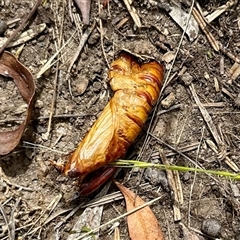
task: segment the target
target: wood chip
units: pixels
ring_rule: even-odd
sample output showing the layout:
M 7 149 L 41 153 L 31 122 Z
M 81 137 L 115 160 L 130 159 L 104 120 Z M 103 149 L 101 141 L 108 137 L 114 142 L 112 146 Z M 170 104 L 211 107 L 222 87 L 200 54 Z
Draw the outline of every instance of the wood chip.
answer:
M 232 81 L 236 80 L 240 74 L 240 64 L 235 62 L 231 68 L 229 70 L 229 74 Z
M 229 1 L 225 4 L 218 7 L 214 12 L 210 14 L 205 17 L 208 23 L 210 23 L 217 18 L 223 13 L 229 9 L 231 7 L 236 4 L 237 4 L 238 1 L 234 0 L 231 0 Z
M 125 6 L 126 4 L 127 9 L 129 12 L 134 22 L 139 29 L 142 25 L 141 24 L 141 23 L 140 19 L 135 8 L 131 6 L 132 2 L 133 1 L 128 0 L 124 0 Z

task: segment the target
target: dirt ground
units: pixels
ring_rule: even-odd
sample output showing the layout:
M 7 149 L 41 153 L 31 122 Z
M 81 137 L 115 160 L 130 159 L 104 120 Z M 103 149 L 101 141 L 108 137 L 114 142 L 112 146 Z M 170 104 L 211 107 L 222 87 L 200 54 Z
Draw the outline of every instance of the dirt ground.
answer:
M 64 220 L 71 210 L 96 198 L 96 192 L 85 198 L 78 198 L 76 182 L 61 176 L 48 160 L 64 161 L 66 155 L 74 150 L 93 124 L 112 95 L 107 79 L 108 64 L 116 58 L 122 49 L 143 57 L 143 62 L 153 58 L 163 63 L 165 70 L 165 79 L 171 79 L 162 93 L 161 100 L 174 96 L 168 107 L 163 103 L 159 105 L 153 120 L 154 125 L 147 144 L 143 145 L 150 118 L 139 137 L 129 151 L 127 158 L 135 159 L 140 155 L 140 160 L 161 163 L 160 151 L 164 154 L 170 164 L 193 167 L 197 165 L 204 169 L 235 172 L 226 162 L 226 158 L 240 167 L 240 78 L 232 79 L 229 71 L 235 62 L 232 57 L 221 51 L 214 51 L 204 32 L 200 30 L 196 39 L 192 42 L 185 34 L 174 65 L 172 57 L 177 51 L 183 31 L 166 11 L 160 9 L 150 1 L 133 1 L 142 25 L 141 29 L 136 27 L 123 1 L 117 0 L 109 1 L 108 8 L 99 10 L 99 1 L 92 0 L 91 7 L 90 26 L 84 26 L 81 22 L 81 14 L 72 1 L 44 1 L 25 28 L 25 31 L 43 23 L 47 24 L 45 30 L 23 45 L 6 49 L 14 54 L 21 52 L 19 59 L 32 73 L 36 84 L 35 104 L 32 119 L 27 128 L 18 147 L 9 154 L 0 158 L 0 239 L 10 239 L 11 234 L 17 239 L 68 239 L 74 225 L 81 217 L 84 207 L 79 209 L 70 217 Z M 126 186 L 134 189 L 146 202 L 162 195 L 161 200 L 154 203 L 151 207 L 161 226 L 166 239 L 240 239 L 240 183 L 226 178 L 205 174 L 186 172 L 175 173 L 181 184 L 183 200 L 177 203 L 165 172 L 159 170 L 123 169 L 116 178 Z M 226 52 L 238 57 L 240 52 L 240 6 L 238 2 L 209 24 L 210 32 L 225 47 Z M 25 105 L 13 83 L 5 78 L 0 79 L 0 125 L 1 131 L 11 128 L 24 116 Z M 24 17 L 34 5 L 33 1 L 2 0 L 0 4 L 0 21 L 7 21 Z M 101 225 L 126 212 L 125 204 L 123 199 L 116 200 L 117 196 L 108 198 L 108 202 L 104 204 Z M 193 86 L 201 102 L 209 114 L 223 144 L 215 150 L 211 142 L 217 146 L 214 138 L 196 103 L 191 90 Z M 96 23 L 69 75 L 68 69 L 82 36 L 95 21 Z M 211 13 L 228 1 L 199 1 L 204 15 Z M 39 79 L 37 76 L 42 67 L 64 44 L 62 52 L 55 58 L 55 62 Z M 120 230 L 120 239 L 129 239 L 126 218 L 122 218 L 116 222 Z M 99 239 L 114 239 L 111 230 L 113 223 L 101 228 Z M 18 21 L 8 25 L 8 29 L 0 37 L 8 36 L 20 25 Z M 179 4 L 184 11 L 189 12 L 191 2 L 182 0 Z M 185 225 L 193 235 L 185 237 L 181 224 Z M 179 220 L 175 221 L 173 206 L 180 210 Z M 49 115 L 54 114 L 48 135 Z M 118 191 L 112 184 L 108 192 L 114 193 Z M 56 100 L 52 111 L 52 104 L 56 92 Z M 180 155 L 176 150 L 185 153 Z M 61 227 L 55 227 L 61 222 Z M 6 221 L 10 224 L 8 228 Z

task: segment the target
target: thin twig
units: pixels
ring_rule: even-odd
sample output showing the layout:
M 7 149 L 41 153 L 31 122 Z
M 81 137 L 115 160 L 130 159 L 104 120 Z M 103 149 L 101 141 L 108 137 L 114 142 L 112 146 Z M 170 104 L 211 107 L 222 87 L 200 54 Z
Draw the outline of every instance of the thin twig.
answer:
M 9 224 L 10 229 L 11 233 L 11 239 L 15 239 L 15 227 L 14 214 L 17 208 L 17 207 L 19 204 L 21 200 L 21 198 L 18 198 L 11 212 L 11 214 Z
M 193 15 L 195 19 L 198 23 L 200 27 L 206 36 L 210 44 L 216 52 L 218 52 L 220 51 L 234 61 L 238 63 L 240 63 L 240 59 L 233 54 L 226 50 L 223 45 L 216 40 L 210 31 L 207 22 L 200 12 L 197 9 L 193 8 Z
M 109 69 L 110 67 L 110 65 L 108 61 L 104 47 L 104 41 L 103 43 L 104 36 L 102 24 L 102 22 L 101 18 L 99 18 L 99 22 L 100 34 L 101 47 L 105 61 Z M 101 11 L 101 5 L 100 0 L 98 0 L 98 13 L 100 17 Z
M 5 226 L 6 224 L 8 228 L 8 232 L 10 240 L 15 240 L 11 238 L 11 231 L 10 226 L 7 219 L 4 209 L 2 206 L 1 202 L 0 204 L 0 211 L 3 217 L 5 224 Z
M 186 159 L 197 167 L 203 169 L 203 167 L 199 164 L 198 164 L 186 155 L 184 154 L 180 151 L 167 143 L 163 141 L 159 138 L 154 135 L 155 134 L 149 133 L 150 136 L 154 138 L 162 144 L 166 146 L 180 155 Z
M 48 139 L 51 129 L 51 126 L 54 113 L 55 105 L 56 104 L 57 92 L 58 75 L 59 71 L 59 61 L 58 61 L 56 66 L 56 70 L 54 80 L 54 86 L 52 99 L 50 111 L 48 122 L 48 124 L 47 131 L 45 135 L 46 139 Z
M 96 232 L 100 229 L 111 224 L 116 221 L 129 215 L 141 209 L 154 203 L 155 202 L 159 201 L 163 196 L 160 196 L 140 206 L 135 208 L 130 211 L 126 212 L 126 213 L 119 216 L 114 219 L 111 220 L 101 225 L 101 226 L 91 230 L 86 233 L 87 234 L 82 235 L 74 240 L 78 240 L 83 239 L 87 236 L 91 235 L 91 234 Z
M 34 189 L 22 186 L 15 183 L 13 183 L 8 180 L 4 178 L 1 179 L 8 184 L 8 185 L 16 187 L 20 189 L 21 190 L 30 191 L 28 192 L 33 192 L 34 190 Z
M 141 26 L 141 21 L 139 17 L 135 8 L 131 6 L 131 2 L 128 0 L 123 0 L 125 4 L 128 11 L 137 27 L 140 28 Z
M 220 48 L 219 49 L 219 44 L 211 33 L 204 18 L 199 11 L 195 8 L 193 8 L 193 12 L 192 12 L 195 19 L 198 23 L 200 27 L 206 36 L 209 42 L 213 48 L 214 50 L 218 52 Z
M 63 220 L 59 222 L 54 228 L 54 230 L 57 230 L 59 228 L 71 217 L 81 208 L 82 204 L 79 204 L 78 206 L 71 210 L 71 211 L 67 216 L 62 219 Z
M 174 171 L 170 170 L 166 170 L 167 177 L 169 186 L 171 190 L 173 203 L 174 221 L 179 221 L 181 220 L 180 203 L 181 205 L 183 200 L 182 193 L 182 188 L 176 187 L 181 185 L 180 181 L 175 181 L 177 180 L 174 176 Z M 169 162 L 161 149 L 159 149 L 159 151 L 163 164 L 168 165 L 170 165 Z
M 41 228 L 53 211 L 54 210 L 61 199 L 62 198 L 62 194 L 58 194 L 60 195 L 55 196 L 48 206 L 43 210 L 41 214 L 34 223 L 31 227 L 27 232 L 28 233 L 24 234 L 23 238 L 30 235 L 32 236 L 30 238 Z M 40 224 L 41 225 L 33 229 L 33 227 L 39 222 Z
M 79 45 L 70 63 L 68 70 L 67 69 L 68 74 L 67 76 L 69 89 L 71 96 L 73 96 L 72 94 L 70 78 L 70 73 L 73 65 L 77 59 L 85 44 L 94 28 L 95 28 L 96 23 L 94 20 L 94 24 L 93 22 L 92 26 L 88 27 L 84 33 L 83 34 L 79 43 Z
M 182 42 L 184 38 L 186 31 L 188 27 L 191 16 L 193 10 L 194 2 L 196 1 L 192 0 L 192 4 L 190 9 L 189 11 L 189 15 L 187 21 L 186 27 L 183 32 L 177 48 L 176 53 L 173 60 L 169 70 L 167 73 L 165 81 L 163 87 L 162 87 L 160 95 L 162 94 L 162 93 L 165 89 L 168 84 L 169 84 L 170 76 L 171 73 L 177 57 L 180 50 L 180 48 L 182 44 Z
M 79 118 L 91 116 L 95 115 L 94 113 L 90 114 L 86 114 L 88 113 L 84 114 L 61 114 L 53 115 L 52 118 Z M 6 119 L 0 120 L 0 125 L 1 123 L 14 122 L 20 122 L 26 120 L 22 118 L 8 118 L 10 119 Z M 49 116 L 42 116 L 34 118 L 33 116 L 32 120 L 45 120 L 49 119 Z M 165 111 L 170 111 L 170 109 L 169 109 Z M 171 109 L 173 109 L 172 107 Z
M 45 135 L 46 139 L 48 139 L 51 129 L 52 120 L 54 112 L 57 96 L 57 88 L 58 82 L 59 66 L 60 64 L 58 60 L 56 67 L 56 70 L 54 80 L 54 86 L 52 99 L 50 111 L 48 124 L 47 131 Z M 58 51 L 58 48 L 61 48 L 61 45 L 63 33 L 63 26 L 64 16 L 65 10 L 64 12 L 65 6 L 63 6 L 62 16 L 62 20 L 61 23 L 59 36 L 58 41 L 58 46 L 56 46 L 56 51 Z
M 35 12 L 41 3 L 41 0 L 37 0 L 36 4 L 34 6 L 29 13 L 23 20 L 21 24 L 19 26 L 7 40 L 0 49 L 0 55 L 8 45 L 17 35 L 20 31 L 24 29 L 25 26 L 28 21 L 32 16 Z
M 198 97 L 193 84 L 191 84 L 191 86 L 189 88 L 195 101 L 199 108 L 200 112 L 201 112 L 204 119 L 214 139 L 218 145 L 219 146 L 223 145 L 223 143 L 217 131 L 217 129 L 213 122 L 211 117 L 204 106 L 203 106 Z
M 187 223 L 188 223 L 187 225 L 189 229 L 190 226 L 190 219 L 191 221 L 190 212 L 191 208 L 192 196 L 194 186 L 196 179 L 196 172 L 195 170 L 194 175 L 193 181 L 190 187 L 189 199 L 188 206 L 188 218 Z M 199 153 L 200 151 L 201 144 L 203 140 L 204 133 L 205 127 L 203 127 L 201 132 L 202 132 L 200 141 L 198 147 L 196 157 L 196 161 L 197 163 Z
M 36 148 L 43 149 L 58 153 L 59 154 L 64 154 L 66 155 L 67 153 L 62 151 L 53 149 L 49 147 L 47 147 L 43 145 L 31 143 L 32 142 L 23 141 L 24 147 L 27 148 Z

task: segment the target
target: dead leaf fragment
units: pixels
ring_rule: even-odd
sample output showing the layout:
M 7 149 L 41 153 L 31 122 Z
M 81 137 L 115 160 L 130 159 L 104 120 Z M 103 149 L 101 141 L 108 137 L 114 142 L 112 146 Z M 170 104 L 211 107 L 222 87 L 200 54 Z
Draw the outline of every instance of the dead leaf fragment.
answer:
M 166 53 L 162 56 L 162 61 L 165 61 L 163 62 L 169 63 L 173 60 L 175 56 L 175 52 L 171 51 L 170 51 Z
M 158 6 L 162 9 L 166 10 L 168 13 L 172 18 L 182 29 L 184 32 L 186 29 L 186 34 L 188 35 L 189 39 L 191 42 L 197 38 L 199 30 L 198 24 L 192 15 L 191 17 L 189 18 L 189 14 L 184 11 L 175 4 L 172 4 L 172 7 L 170 4 L 166 3 L 159 3 Z
M 163 240 L 164 238 L 163 234 L 156 218 L 149 206 L 147 206 L 133 213 L 127 217 L 128 226 L 130 238 L 133 240 Z M 146 203 L 138 196 L 133 192 L 119 183 L 115 181 L 115 183 L 120 190 L 124 196 L 126 203 L 126 207 L 128 212 Z
M 17 129 L 9 131 L 0 132 L 0 155 L 6 155 L 16 147 L 19 142 L 27 124 L 30 118 L 33 102 L 32 100 L 34 96 L 35 92 L 35 86 L 33 78 L 31 74 L 26 67 L 21 64 L 13 55 L 5 51 L 0 56 L 0 75 L 12 78 L 17 86 L 24 101 L 28 104 L 26 118 L 23 122 Z
M 82 21 L 83 23 L 88 25 L 90 20 L 90 12 L 91 4 L 91 0 L 75 0 L 76 3 L 82 14 Z
M 232 81 L 236 80 L 240 74 L 240 64 L 238 63 L 234 63 L 233 65 L 229 70 L 229 74 Z
M 78 238 L 83 234 L 84 234 L 84 229 L 86 230 L 95 229 L 95 228 L 100 226 L 101 217 L 102 217 L 103 206 L 101 206 L 99 207 L 89 208 L 89 207 L 84 210 L 84 211 L 78 219 L 74 226 L 72 230 L 72 233 L 68 236 L 67 240 L 74 240 Z M 92 236 L 90 236 L 83 239 L 88 240 L 96 240 L 100 237 L 98 237 L 98 231 L 97 233 Z
M 199 240 L 199 237 L 195 234 L 190 232 L 186 226 L 185 228 L 185 225 L 181 223 L 180 222 L 180 226 L 181 226 L 184 238 L 184 240 Z

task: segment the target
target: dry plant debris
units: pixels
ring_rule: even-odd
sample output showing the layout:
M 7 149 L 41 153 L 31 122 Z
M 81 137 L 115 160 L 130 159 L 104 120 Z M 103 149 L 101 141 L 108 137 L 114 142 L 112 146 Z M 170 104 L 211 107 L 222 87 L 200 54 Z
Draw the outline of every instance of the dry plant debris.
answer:
M 82 22 L 85 24 L 89 24 L 90 14 L 91 0 L 75 0 L 76 3 L 81 12 L 82 16 Z
M 0 132 L 0 155 L 5 155 L 12 151 L 18 144 L 27 125 L 30 119 L 31 114 L 33 105 L 33 99 L 35 92 L 35 84 L 32 76 L 28 69 L 17 60 L 13 55 L 8 52 L 3 52 L 0 56 L 0 75 L 4 76 L 10 79 L 14 80 L 15 83 L 22 97 L 27 104 L 26 115 L 25 119 L 16 129 L 2 132 Z
M 160 1 L 171 7 L 169 12 L 158 6 L 159 1 L 106 1 L 84 1 L 88 4 L 85 17 L 77 8 L 76 1 L 33 1 L 1 0 L 0 5 L 0 28 L 1 36 L 8 48 L 21 63 L 28 67 L 36 78 L 37 91 L 36 102 L 32 117 L 22 137 L 22 142 L 9 154 L 0 157 L 0 226 L 0 239 L 14 239 L 23 237 L 27 239 L 67 239 L 73 236 L 77 239 L 86 238 L 105 240 L 114 239 L 114 229 L 116 239 L 130 239 L 125 218 L 127 215 L 122 195 L 116 191 L 116 187 L 107 185 L 102 189 L 110 189 L 110 194 L 97 198 L 95 193 L 85 198 L 76 198 L 77 187 L 74 183 L 61 176 L 49 166 L 49 160 L 57 160 L 76 147 L 93 125 L 111 97 L 107 80 L 108 63 L 112 62 L 122 49 L 138 57 L 143 63 L 153 59 L 160 61 L 165 58 L 166 79 L 158 105 L 154 109 L 137 141 L 130 147 L 127 159 L 138 159 L 155 163 L 162 163 L 161 149 L 169 164 L 219 171 L 239 171 L 240 121 L 240 93 L 239 66 L 240 38 L 239 1 Z M 164 171 L 149 178 L 137 168 L 133 168 L 130 174 L 128 169 L 122 169 L 118 177 L 132 191 L 152 203 L 151 208 L 161 226 L 165 239 L 216 239 L 215 234 L 221 239 L 238 239 L 240 233 L 239 182 L 218 177 L 214 178 L 206 174 L 187 172 L 181 172 L 171 176 Z M 0 83 L 0 127 L 4 129 L 11 127 L 13 121 L 20 124 L 26 120 L 24 116 L 27 104 L 22 105 L 8 97 L 9 91 L 23 102 L 13 82 L 7 80 Z M 97 224 L 77 230 L 76 226 L 84 221 L 90 223 L 96 207 L 100 209 Z M 201 228 L 208 219 L 212 220 L 206 227 L 216 225 L 216 233 Z M 194 41 L 190 41 L 191 33 L 187 32 L 186 21 L 194 27 Z M 14 46 L 21 37 L 20 47 Z M 192 86 L 194 86 L 196 95 L 193 99 Z M 161 176 L 165 181 L 160 181 L 156 176 Z M 195 17 L 193 26 L 191 14 Z M 12 114 L 13 105 L 17 111 Z M 198 26 L 201 30 L 195 35 Z M 186 226 L 182 227 L 175 220 Z M 215 141 L 214 137 L 219 140 L 220 144 Z M 158 197 L 164 194 L 164 199 Z
M 181 27 L 183 31 L 186 31 L 186 33 L 188 36 L 190 41 L 194 41 L 197 37 L 198 36 L 199 28 L 198 24 L 194 18 L 194 17 L 190 15 L 190 19 L 189 16 L 189 14 L 185 12 L 174 3 L 171 3 L 171 5 L 167 3 L 159 3 L 158 6 L 168 12 L 168 13 L 177 24 Z
M 164 238 L 162 231 L 159 225 L 157 220 L 149 206 L 147 206 L 127 216 L 128 227 L 130 238 L 133 240 L 163 240 Z M 115 183 L 120 190 L 124 196 L 126 204 L 126 207 L 128 212 L 133 210 L 138 207 L 146 203 L 142 200 L 142 199 L 129 189 L 125 187 L 121 184 L 117 182 L 115 182 Z

